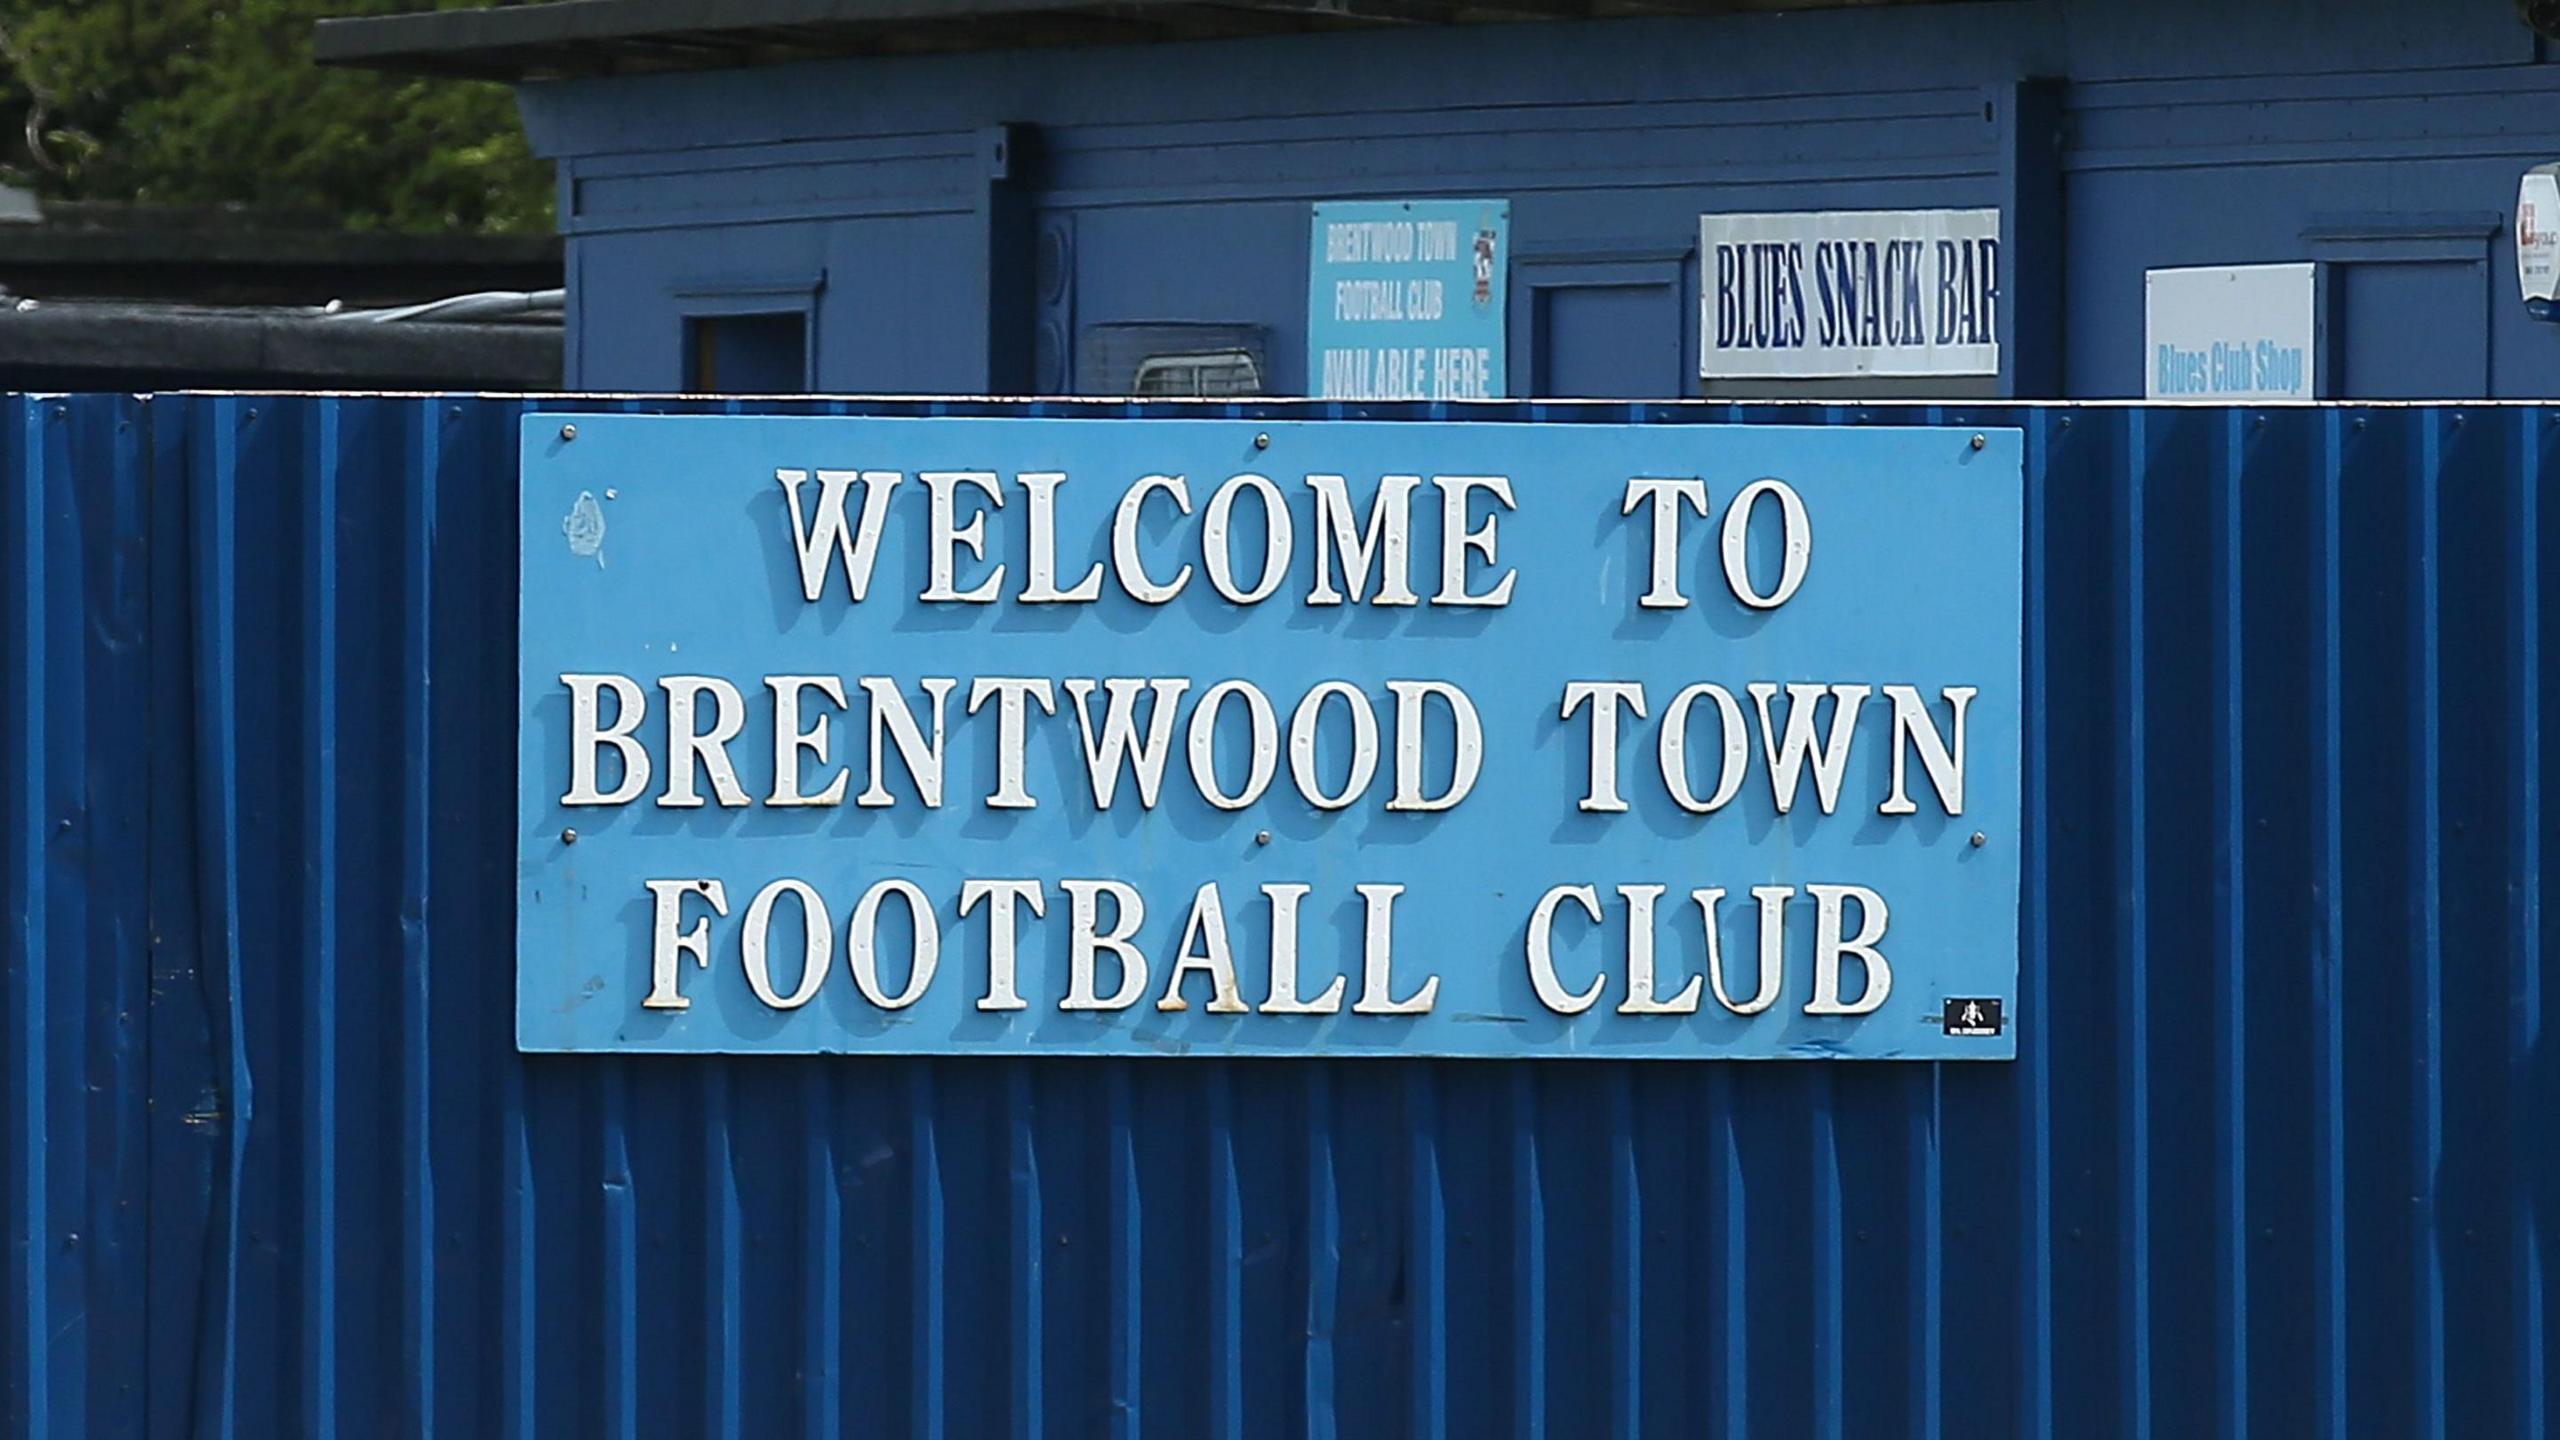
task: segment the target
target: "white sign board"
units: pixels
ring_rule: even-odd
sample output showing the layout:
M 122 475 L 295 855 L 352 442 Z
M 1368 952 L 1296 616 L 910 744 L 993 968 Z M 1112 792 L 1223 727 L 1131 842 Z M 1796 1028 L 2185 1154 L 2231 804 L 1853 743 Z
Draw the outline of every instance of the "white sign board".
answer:
M 2560 172 L 2560 167 L 2544 165 L 2528 172 L 2521 181 L 2515 219 L 2515 236 L 2519 286 L 2526 302 L 2560 300 Z
M 2315 399 L 2319 397 L 2320 275 L 2317 263 L 2152 269 L 2146 273 L 2145 399 L 2232 402 Z
M 1979 376 L 1999 374 L 1999 308 L 2004 291 L 1998 209 L 1710 214 L 1701 216 L 1701 377 L 1708 380 Z

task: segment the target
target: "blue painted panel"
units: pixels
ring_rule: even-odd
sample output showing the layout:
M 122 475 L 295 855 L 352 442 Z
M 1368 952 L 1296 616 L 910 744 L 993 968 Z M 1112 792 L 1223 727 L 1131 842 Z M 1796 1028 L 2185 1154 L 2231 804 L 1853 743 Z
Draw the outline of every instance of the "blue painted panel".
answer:
M 960 258 L 983 253 L 966 217 L 938 215 L 926 217 L 853 219 L 826 226 L 824 249 L 827 283 L 815 332 L 817 389 L 843 393 L 974 393 L 987 389 L 986 293 L 975 277 L 981 265 L 959 270 Z M 957 283 L 960 272 L 972 275 L 966 286 Z
M 517 1035 L 527 1050 L 1047 1054 L 1319 1054 L 1998 1058 L 2014 1052 L 2016 865 L 2020 465 L 2014 435 L 1972 432 L 968 420 L 644 419 L 534 417 L 524 427 Z M 1449 488 L 1435 477 L 1409 493 L 1410 560 L 1320 563 L 1329 528 L 1307 475 L 1348 476 L 1351 514 L 1370 516 L 1384 476 L 1503 476 L 1464 502 L 1495 557 L 1467 561 L 1465 591 L 1507 604 L 1448 604 Z M 824 536 L 819 470 L 896 472 L 859 602 Z M 942 578 L 991 604 L 920 601 L 933 582 L 926 472 L 985 469 L 1004 508 L 962 488 L 984 549 Z M 1055 584 L 1108 574 L 1092 604 L 1027 604 L 1024 471 L 1060 471 Z M 1654 518 L 1628 477 L 1698 475 L 1711 511 L 1675 534 L 1683 606 L 1649 608 Z M 1739 492 L 1767 476 L 1802 498 L 1807 561 L 1791 586 L 1779 494 L 1748 510 L 1748 584 L 1783 601 L 1757 610 L 1737 599 L 1719 545 Z M 1026 711 L 1015 808 L 1000 807 L 1003 734 L 974 689 L 986 675 L 1050 682 L 1055 714 Z M 1027 880 L 1015 997 L 992 978 L 993 917 L 961 915 L 962 878 Z M 1092 961 L 1074 1014 L 1068 881 L 1116 881 L 1083 933 L 1132 934 L 1138 958 Z M 1223 549 L 1175 517 L 1243 471 L 1278 477 L 1283 523 L 1244 496 Z M 783 797 L 777 676 L 825 676 L 839 688 L 794 702 L 792 732 L 828 728 Z M 1566 704 L 1575 681 L 1640 684 L 1611 733 L 1614 780 L 1594 786 L 1593 708 Z M 675 782 L 676 735 L 718 732 L 735 779 Z M 1392 974 L 1373 982 L 1364 934 L 1363 885 L 1391 885 Z M 1124 714 L 1156 774 L 1110 746 L 1106 676 L 1159 686 Z M 1349 985 L 1321 1017 L 1273 1013 L 1284 934 L 1306 999 Z M 1872 942 L 1886 966 L 1818 958 L 1817 896 L 1836 885 L 1831 938 Z M 1660 939 L 1651 998 L 1683 1013 L 1641 1016 L 1625 958 L 1637 932 Z M 720 677 L 738 699 L 705 699 L 688 729 L 668 714 L 673 676 Z M 1456 687 L 1424 703 L 1408 800 L 1399 681 Z M 1783 987 L 1763 989 L 1761 887 L 1779 887 Z M 1124 531 L 1117 498 L 1144 474 L 1190 477 Z M 1267 697 L 1269 733 L 1257 743 L 1242 695 L 1201 721 L 1203 696 L 1231 678 Z M 1714 683 L 1685 713 L 1681 801 L 1661 749 L 1675 695 Z M 1718 888 L 1722 1005 L 1702 998 L 1710 954 L 1697 888 Z M 1541 906 L 1555 910 L 1553 995 L 1541 998 L 1528 956 Z M 627 677 L 624 698 L 589 687 L 597 714 L 577 722 L 570 675 Z M 1207 957 L 1232 945 L 1227 982 L 1251 1013 L 1217 1013 Z M 1924 777 L 1922 745 L 1956 746 L 1949 792 Z M 929 781 L 883 727 L 906 706 Z M 871 480 L 837 495 L 846 522 L 869 528 Z M 1272 590 L 1253 605 L 1223 599 L 1200 568 L 1227 562 L 1232 591 Z M 1926 740 L 1906 739 L 1891 687 L 1925 708 Z M 1375 604 L 1397 565 L 1423 604 Z M 1481 758 L 1454 760 L 1461 700 Z M 1284 922 L 1271 886 L 1297 886 L 1300 919 Z M 692 959 L 675 942 L 700 921 L 709 940 Z M 1593 886 L 1591 916 L 1551 887 Z M 851 948 L 877 925 L 873 976 Z M 1169 603 L 1132 598 L 1153 582 L 1183 588 Z M 1833 756 L 1827 791 L 1802 745 Z M 741 947 L 765 933 L 761 975 Z
M 2415 262 L 2343 262 L 2330 267 L 2334 292 L 2338 397 L 2362 399 L 2412 399 L 2446 392 L 2475 393 L 2486 388 L 2488 352 L 2484 293 L 2492 278 L 2478 261 L 2423 261 Z
M 1112 207 L 1056 212 L 1072 218 L 1075 238 L 1070 287 L 1077 326 L 1183 318 L 1205 323 L 1262 326 L 1270 336 L 1269 370 L 1274 388 L 1286 388 L 1305 373 L 1304 333 L 1308 258 L 1304 204 L 1239 202 L 1158 207 Z M 1163 263 L 1172 255 L 1186 257 L 1182 263 Z
M 154 1118 L 146 1111 L 150 988 L 138 959 L 152 927 L 139 881 L 148 840 L 150 683 L 143 664 L 149 617 L 139 400 L 109 396 L 78 403 L 9 397 L 0 410 L 0 776 L 0 1076 L 0 1433 L 42 1435 L 139 1429 L 146 1411 L 138 1374 L 112 1357 L 144 1350 L 147 1256 L 157 1215 L 184 1215 L 191 1201 L 184 1189 L 165 1190 L 165 1210 L 151 1209 Z
M 1683 344 L 1683 318 L 1693 310 L 1672 286 L 1637 284 L 1560 284 L 1540 287 L 1530 308 L 1537 350 L 1533 394 L 1565 398 L 1603 398 L 1640 395 L 1675 396 L 1688 387 L 1694 349 Z

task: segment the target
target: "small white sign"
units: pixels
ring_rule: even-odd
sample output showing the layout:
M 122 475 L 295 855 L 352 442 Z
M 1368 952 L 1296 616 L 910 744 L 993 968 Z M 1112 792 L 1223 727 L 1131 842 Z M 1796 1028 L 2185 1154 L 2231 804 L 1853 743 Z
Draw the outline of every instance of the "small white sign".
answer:
M 2515 220 L 2515 243 L 2520 291 L 2526 302 L 2560 300 L 2560 166 L 2544 165 L 2527 172 L 2520 184 Z
M 1999 307 L 2005 298 L 1998 209 L 1710 214 L 1701 216 L 1701 377 L 1709 380 L 1977 376 L 1999 374 Z
M 2146 273 L 2145 399 L 2226 402 L 2317 399 L 2321 345 L 2320 266 L 2308 263 L 2154 269 Z

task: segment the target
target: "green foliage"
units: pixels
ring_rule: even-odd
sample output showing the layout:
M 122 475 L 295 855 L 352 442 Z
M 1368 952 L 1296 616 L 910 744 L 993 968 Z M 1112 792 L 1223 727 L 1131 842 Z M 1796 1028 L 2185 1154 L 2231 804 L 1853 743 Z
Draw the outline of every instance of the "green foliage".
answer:
M 552 219 L 549 167 L 529 153 L 510 92 L 494 84 L 408 78 L 314 66 L 308 53 L 312 25 L 324 16 L 420 9 L 415 0 L 0 0 L 0 114 L 24 119 L 0 148 L 0 174 L 47 197 L 185 204 L 225 203 L 302 212 L 351 229 L 548 231 Z

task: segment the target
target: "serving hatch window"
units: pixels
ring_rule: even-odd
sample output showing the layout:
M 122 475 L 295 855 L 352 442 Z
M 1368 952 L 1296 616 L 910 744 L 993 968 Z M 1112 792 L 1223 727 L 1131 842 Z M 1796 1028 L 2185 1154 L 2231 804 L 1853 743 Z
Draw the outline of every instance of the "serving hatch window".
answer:
M 772 394 L 800 392 L 809 388 L 806 313 L 795 311 L 688 316 L 685 326 L 686 371 L 684 388 L 693 393 Z

